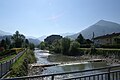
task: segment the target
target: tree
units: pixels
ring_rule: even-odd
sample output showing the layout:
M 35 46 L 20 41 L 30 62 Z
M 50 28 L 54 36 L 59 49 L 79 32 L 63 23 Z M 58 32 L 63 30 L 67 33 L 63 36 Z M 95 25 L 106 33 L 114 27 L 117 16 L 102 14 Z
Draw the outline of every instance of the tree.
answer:
M 39 46 L 40 49 L 43 50 L 46 48 L 46 43 L 42 41 Z
M 79 49 L 78 49 L 80 46 L 79 42 L 75 41 L 73 41 L 70 45 L 69 51 L 69 55 L 78 55 L 79 51 Z
M 25 43 L 23 44 L 25 44 L 25 48 L 27 48 L 29 45 L 29 40 L 27 39 L 25 39 Z
M 116 44 L 120 44 L 120 37 L 116 38 L 114 38 L 114 40 Z
M 56 53 L 61 53 L 61 40 L 56 40 L 52 43 L 51 47 L 52 45 L 52 51 L 54 51 Z
M 11 43 L 10 39 L 6 38 L 5 41 L 6 41 L 6 45 L 7 49 L 9 49 L 11 44 Z
M 14 46 L 17 48 L 18 48 L 22 47 L 22 43 L 23 44 L 25 40 L 25 36 L 23 34 L 19 34 L 19 31 L 16 31 L 15 34 L 13 34 L 12 38 Z
M 81 35 L 83 34 L 79 34 L 79 35 L 76 40 L 77 41 L 81 44 L 84 44 L 85 42 L 85 40 L 83 36 Z
M 86 39 L 85 42 L 87 44 L 89 44 L 93 43 L 90 39 Z
M 69 53 L 70 42 L 71 42 L 69 38 L 63 38 L 61 42 L 61 53 L 65 55 L 68 55 Z
M 29 47 L 31 50 L 34 50 L 35 46 L 32 42 L 31 44 L 30 42 Z
M 5 50 L 7 46 L 6 45 L 6 41 L 3 39 L 2 38 L 0 45 L 2 48 L 3 46 Z

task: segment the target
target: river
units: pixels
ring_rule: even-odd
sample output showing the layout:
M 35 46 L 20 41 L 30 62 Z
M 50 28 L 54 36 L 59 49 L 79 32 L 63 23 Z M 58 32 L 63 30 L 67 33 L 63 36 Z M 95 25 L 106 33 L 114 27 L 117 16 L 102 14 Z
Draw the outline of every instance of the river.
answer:
M 105 62 L 86 62 L 86 60 L 82 60 L 80 56 L 78 57 L 74 57 L 66 56 L 58 54 L 52 54 L 41 52 L 42 51 L 37 49 L 33 52 L 35 52 L 35 55 L 37 59 L 37 63 L 40 64 L 44 64 L 57 63 L 61 63 L 61 65 L 53 66 L 49 67 L 45 67 L 45 68 L 42 73 L 43 74 L 60 73 L 59 72 L 74 71 L 83 70 L 96 68 L 108 66 L 107 65 Z M 62 64 L 62 63 L 66 63 L 67 64 Z

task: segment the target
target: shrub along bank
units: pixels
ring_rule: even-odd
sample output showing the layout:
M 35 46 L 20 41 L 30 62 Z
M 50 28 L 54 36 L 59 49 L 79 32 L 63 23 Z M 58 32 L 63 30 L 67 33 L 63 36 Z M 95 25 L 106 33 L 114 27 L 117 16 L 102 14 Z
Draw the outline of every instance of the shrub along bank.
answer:
M 100 55 L 106 57 L 113 57 L 119 59 L 120 59 L 120 49 L 109 49 L 99 48 L 95 48 L 94 50 L 90 48 L 79 48 L 80 55 L 81 54 L 85 54 L 96 55 Z
M 33 51 L 28 49 L 14 64 L 13 63 L 10 74 L 8 74 L 8 77 L 17 77 L 24 76 L 28 74 L 28 64 L 36 62 L 36 59 L 34 54 Z

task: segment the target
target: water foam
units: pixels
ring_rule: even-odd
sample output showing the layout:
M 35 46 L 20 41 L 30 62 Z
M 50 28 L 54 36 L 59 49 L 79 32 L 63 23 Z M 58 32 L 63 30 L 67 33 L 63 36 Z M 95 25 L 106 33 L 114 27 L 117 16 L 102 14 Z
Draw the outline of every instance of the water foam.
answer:
M 88 64 L 90 62 L 78 62 L 74 63 L 63 63 L 57 66 L 64 66 L 75 65 L 84 64 Z

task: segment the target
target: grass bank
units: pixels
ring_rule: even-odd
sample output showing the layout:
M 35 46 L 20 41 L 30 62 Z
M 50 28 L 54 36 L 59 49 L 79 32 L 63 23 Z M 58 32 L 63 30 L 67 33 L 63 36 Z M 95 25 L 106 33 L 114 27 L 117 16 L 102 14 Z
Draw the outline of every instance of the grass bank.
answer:
M 34 55 L 33 51 L 28 49 L 14 64 L 13 63 L 10 74 L 8 74 L 8 77 L 15 77 L 26 76 L 28 73 L 28 64 L 36 62 L 36 59 Z

